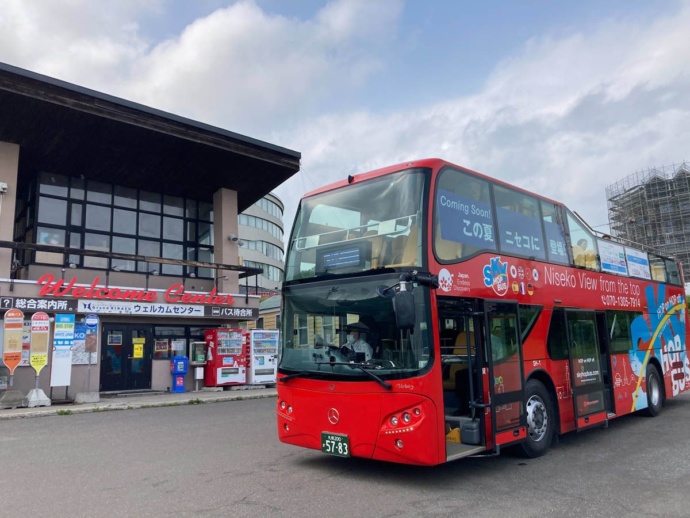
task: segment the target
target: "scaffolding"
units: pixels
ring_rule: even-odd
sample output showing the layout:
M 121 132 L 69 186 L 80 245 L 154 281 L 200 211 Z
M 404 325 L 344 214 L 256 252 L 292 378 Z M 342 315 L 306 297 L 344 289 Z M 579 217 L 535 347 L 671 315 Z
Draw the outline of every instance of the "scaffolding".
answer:
M 690 163 L 683 163 L 659 167 L 637 172 L 607 187 L 606 192 L 610 230 L 612 235 L 618 238 L 642 245 L 647 250 L 676 258 L 681 262 L 686 276 L 690 271 Z

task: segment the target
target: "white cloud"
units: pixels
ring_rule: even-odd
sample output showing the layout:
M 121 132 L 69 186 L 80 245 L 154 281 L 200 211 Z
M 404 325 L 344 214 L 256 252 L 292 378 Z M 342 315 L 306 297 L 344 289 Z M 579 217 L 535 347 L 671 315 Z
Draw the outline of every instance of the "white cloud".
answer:
M 404 113 L 332 115 L 308 120 L 297 133 L 277 137 L 303 154 L 303 174 L 315 186 L 375 167 L 435 155 L 567 203 L 571 209 L 578 211 L 591 225 L 607 224 L 605 187 L 636 171 L 685 159 L 690 141 L 690 70 L 686 28 L 690 22 L 690 7 L 686 7 L 663 18 L 636 24 L 626 20 L 607 20 L 590 32 L 531 39 L 516 55 L 498 64 L 483 90 L 470 97 L 452 99 Z M 301 193 L 303 182 L 292 180 L 278 190 L 291 211 L 292 200 Z
M 146 51 L 147 43 L 140 37 L 136 18 L 145 13 L 155 12 L 158 5 L 158 0 L 102 0 L 98 2 L 87 0 L 65 0 L 58 2 L 46 0 L 3 0 L 0 12 L 0 61 L 84 86 L 102 89 L 107 85 L 120 83 L 122 74 L 127 74 L 126 65 L 140 57 Z M 109 93 L 113 93 L 111 85 Z
M 251 1 L 241 1 L 190 24 L 179 37 L 159 44 L 145 57 L 137 62 L 131 80 L 126 88 L 127 96 L 152 105 L 261 138 L 271 136 L 274 128 L 295 125 L 327 106 L 334 107 L 338 95 L 348 89 L 360 87 L 378 70 L 385 66 L 375 50 L 386 43 L 390 29 L 395 27 L 400 8 L 399 1 L 371 2 L 342 0 L 330 3 L 312 20 L 304 21 L 266 13 Z
M 602 20 L 598 26 L 536 36 L 495 66 L 484 87 L 470 96 L 447 99 L 398 112 L 347 111 L 359 92 L 372 87 L 386 70 L 386 59 L 404 45 L 396 45 L 403 5 L 401 1 L 333 0 L 309 20 L 267 13 L 249 0 L 239 1 L 188 24 L 180 34 L 160 43 L 148 40 L 139 24 L 151 19 L 167 5 L 163 1 L 67 0 L 59 3 L 37 0 L 5 0 L 0 18 L 0 60 L 303 152 L 303 171 L 276 191 L 286 204 L 286 226 L 290 226 L 297 199 L 306 191 L 350 174 L 416 158 L 438 156 L 564 202 L 594 225 L 607 222 L 604 187 L 637 170 L 683 160 L 690 140 L 690 73 L 686 28 L 690 22 L 690 4 L 683 3 L 667 16 L 639 21 L 631 18 Z

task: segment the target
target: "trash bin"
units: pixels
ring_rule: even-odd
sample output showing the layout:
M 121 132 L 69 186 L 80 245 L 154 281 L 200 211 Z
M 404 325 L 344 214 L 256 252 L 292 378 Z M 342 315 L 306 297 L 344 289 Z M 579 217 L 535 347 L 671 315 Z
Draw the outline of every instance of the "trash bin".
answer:
M 185 393 L 185 375 L 188 371 L 188 358 L 185 356 L 174 356 L 171 360 L 171 366 L 170 366 L 172 378 L 171 393 Z

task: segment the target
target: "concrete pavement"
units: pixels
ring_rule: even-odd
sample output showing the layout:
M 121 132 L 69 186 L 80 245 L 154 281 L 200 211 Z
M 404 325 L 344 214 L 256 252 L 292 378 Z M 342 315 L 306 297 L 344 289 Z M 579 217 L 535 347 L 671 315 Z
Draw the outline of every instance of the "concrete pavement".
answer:
M 228 390 L 206 389 L 181 393 L 154 393 L 134 394 L 100 397 L 100 401 L 93 403 L 85 403 L 57 404 L 46 407 L 0 409 L 0 420 L 13 419 L 105 411 L 126 410 L 130 409 L 193 404 L 203 404 L 237 400 L 275 397 L 277 393 L 276 387 L 252 386 L 237 386 Z

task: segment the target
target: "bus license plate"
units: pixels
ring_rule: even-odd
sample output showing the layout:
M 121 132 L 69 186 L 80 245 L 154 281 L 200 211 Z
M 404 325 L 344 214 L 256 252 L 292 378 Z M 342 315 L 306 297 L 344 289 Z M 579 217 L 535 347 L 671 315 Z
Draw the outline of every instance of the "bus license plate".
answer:
M 322 452 L 332 455 L 343 457 L 349 457 L 350 453 L 349 440 L 348 436 L 344 435 L 322 432 Z

